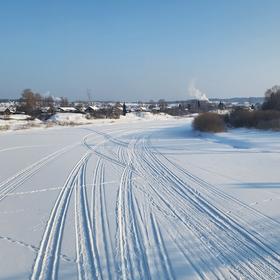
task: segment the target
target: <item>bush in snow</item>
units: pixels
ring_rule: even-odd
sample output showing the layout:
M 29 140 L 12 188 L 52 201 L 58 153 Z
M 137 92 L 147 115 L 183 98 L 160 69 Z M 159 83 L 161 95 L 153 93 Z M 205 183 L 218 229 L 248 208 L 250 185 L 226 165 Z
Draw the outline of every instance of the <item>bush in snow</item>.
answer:
M 266 129 L 270 129 L 279 130 L 280 128 L 280 112 L 275 110 L 260 110 L 256 111 L 240 110 L 234 110 L 229 116 L 227 120 L 227 122 L 230 126 L 235 127 L 244 127 L 251 128 Z
M 11 127 L 8 125 L 0 125 L 0 131 L 4 131 L 9 129 Z
M 226 130 L 226 126 L 224 121 L 223 116 L 219 115 L 215 113 L 204 113 L 199 115 L 194 119 L 193 123 L 193 127 L 196 131 L 197 130 L 204 132 L 222 132 Z

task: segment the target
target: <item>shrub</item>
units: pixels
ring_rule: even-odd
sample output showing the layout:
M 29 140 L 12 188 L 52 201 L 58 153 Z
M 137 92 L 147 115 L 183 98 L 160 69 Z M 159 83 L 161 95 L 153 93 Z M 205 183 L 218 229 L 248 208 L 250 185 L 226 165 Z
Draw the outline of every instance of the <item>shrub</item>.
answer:
M 231 126 L 236 127 L 254 127 L 256 124 L 256 122 L 254 114 L 251 113 L 254 113 L 247 110 L 241 109 L 237 109 L 234 111 L 229 115 L 228 122 Z
M 52 122 L 47 122 L 45 126 L 47 128 L 53 127 L 55 124 Z
M 258 129 L 260 129 L 269 130 L 267 129 L 278 130 L 279 132 L 280 128 L 280 119 L 275 119 L 271 120 L 265 121 L 260 121 L 257 126 Z
M 0 125 L 0 131 L 4 131 L 9 129 L 11 127 L 8 125 Z
M 193 127 L 196 131 L 197 130 L 205 132 L 222 132 L 226 130 L 225 122 L 224 121 L 223 117 L 215 113 L 203 113 L 196 117 L 193 122 Z
M 234 110 L 230 115 L 227 121 L 230 126 L 237 127 L 257 128 L 260 129 L 279 129 L 280 127 L 280 112 L 275 110 L 264 110 L 266 111 L 260 110 L 256 111 L 240 110 Z

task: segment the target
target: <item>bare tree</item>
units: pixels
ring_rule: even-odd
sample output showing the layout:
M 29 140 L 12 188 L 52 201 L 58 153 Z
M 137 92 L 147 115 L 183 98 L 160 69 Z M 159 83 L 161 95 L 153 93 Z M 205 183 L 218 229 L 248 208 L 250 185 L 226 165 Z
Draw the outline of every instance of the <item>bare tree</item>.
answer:
M 61 97 L 60 106 L 65 107 L 69 106 L 69 102 L 67 98 L 65 97 Z
M 22 105 L 21 109 L 27 113 L 28 114 L 33 114 L 41 105 L 42 98 L 40 94 L 39 93 L 35 93 L 30 89 L 25 89 L 24 91 L 23 89 L 22 95 L 20 100 L 21 100 Z
M 92 105 L 93 104 L 92 99 L 92 90 L 88 88 L 86 92 L 89 104 L 90 105 Z
M 53 107 L 54 105 L 54 100 L 52 96 L 48 96 L 44 98 L 43 101 L 43 106 L 49 107 Z
M 167 106 L 167 101 L 166 103 L 165 99 L 159 99 L 158 103 L 161 111 L 164 111 L 165 110 Z
M 268 89 L 265 93 L 265 100 L 262 107 L 265 110 L 280 110 L 280 86 L 275 86 L 270 89 Z

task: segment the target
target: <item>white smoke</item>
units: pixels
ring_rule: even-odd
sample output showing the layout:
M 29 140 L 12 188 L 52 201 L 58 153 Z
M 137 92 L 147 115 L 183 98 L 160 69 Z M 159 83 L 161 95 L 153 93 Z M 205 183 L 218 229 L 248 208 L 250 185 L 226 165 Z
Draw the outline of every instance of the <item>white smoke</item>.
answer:
M 191 81 L 188 87 L 188 95 L 193 98 L 198 100 L 205 101 L 209 101 L 209 100 L 206 95 L 207 94 L 202 93 L 195 85 L 195 82 L 193 81 Z

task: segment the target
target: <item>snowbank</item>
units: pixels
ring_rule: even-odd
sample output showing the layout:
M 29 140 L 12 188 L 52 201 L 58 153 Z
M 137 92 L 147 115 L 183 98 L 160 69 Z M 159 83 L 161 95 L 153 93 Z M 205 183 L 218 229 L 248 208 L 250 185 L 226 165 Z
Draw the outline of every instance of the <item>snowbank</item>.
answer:
M 120 122 L 122 123 L 134 121 L 153 120 L 164 120 L 173 119 L 174 117 L 167 115 L 163 113 L 157 114 L 153 114 L 149 112 L 131 112 L 133 113 L 129 113 L 125 116 L 120 116 L 120 119 L 87 119 L 85 114 L 75 113 L 58 113 L 52 116 L 48 121 L 50 123 L 54 123 L 60 125 L 78 125 L 83 124 L 104 123 Z
M 125 116 L 121 116 L 121 120 L 123 121 L 128 120 L 126 121 L 137 120 L 163 120 L 174 119 L 174 117 L 166 114 L 164 113 L 155 114 L 148 112 L 131 112 L 133 113 L 129 113 Z
M 128 114 L 125 116 L 121 116 L 120 119 L 88 119 L 85 114 L 77 113 L 57 113 L 49 118 L 46 122 L 41 121 L 37 119 L 33 120 L 30 120 L 31 117 L 27 115 L 11 115 L 8 119 L 0 118 L 0 131 L 9 130 L 14 130 L 25 129 L 35 127 L 43 127 L 41 128 L 56 126 L 56 125 L 65 126 L 92 124 L 99 124 L 122 123 L 126 123 L 142 121 L 146 121 L 161 120 L 161 121 L 174 119 L 174 117 L 163 113 L 155 114 L 148 112 L 133 112 Z
M 92 121 L 93 120 L 89 120 L 85 117 L 86 115 L 79 113 L 56 113 L 55 115 L 51 116 L 51 118 L 46 122 L 51 123 L 52 123 L 60 125 L 75 125 L 91 123 Z
M 31 120 L 31 117 L 28 115 L 19 114 L 15 114 L 13 115 L 5 116 L 1 116 L 0 121 L 0 131 L 11 130 L 15 130 L 26 129 L 34 127 L 40 127 L 43 123 L 43 122 L 37 119 Z

